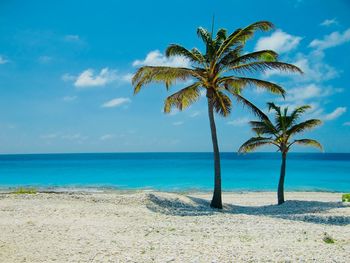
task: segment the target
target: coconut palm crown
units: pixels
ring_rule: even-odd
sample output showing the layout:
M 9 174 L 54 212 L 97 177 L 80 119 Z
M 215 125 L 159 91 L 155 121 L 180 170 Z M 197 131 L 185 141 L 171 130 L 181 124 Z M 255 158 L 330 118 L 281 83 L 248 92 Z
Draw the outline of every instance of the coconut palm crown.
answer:
M 291 139 L 296 135 L 312 129 L 321 124 L 321 120 L 317 119 L 310 119 L 302 122 L 298 122 L 302 114 L 312 107 L 308 105 L 301 106 L 296 108 L 288 116 L 288 108 L 280 109 L 282 108 L 270 102 L 268 105 L 269 111 L 273 110 L 275 114 L 275 125 L 262 111 L 258 116 L 260 117 L 260 121 L 251 121 L 250 124 L 253 131 L 258 135 L 247 140 L 239 149 L 239 152 L 249 152 L 253 151 L 259 147 L 266 145 L 273 145 L 277 147 L 278 151 L 280 151 L 282 155 L 282 161 L 280 177 L 278 188 L 278 204 L 284 203 L 284 184 L 286 165 L 286 156 L 291 147 L 295 144 L 306 146 L 311 146 L 316 147 L 322 150 L 322 146 L 317 140 L 302 138 L 304 139 Z
M 191 67 L 149 66 L 144 66 L 138 69 L 134 75 L 132 81 L 134 88 L 134 94 L 136 94 L 146 85 L 152 83 L 164 83 L 167 89 L 178 81 L 185 83 L 189 80 L 193 80 L 191 84 L 178 91 L 166 98 L 164 106 L 164 112 L 169 113 L 173 107 L 183 110 L 201 98 L 201 90 L 204 90 L 207 98 L 208 106 L 208 110 L 214 153 L 214 169 L 215 173 L 214 182 L 214 193 L 211 206 L 215 208 L 222 208 L 221 191 L 221 177 L 219 149 L 218 145 L 214 115 L 214 111 L 221 116 L 229 116 L 232 106 L 231 96 L 248 107 L 253 109 L 256 107 L 241 95 L 241 91 L 244 87 L 251 86 L 256 86 L 267 90 L 276 94 L 284 95 L 284 89 L 277 84 L 254 78 L 245 77 L 246 73 L 252 73 L 263 72 L 271 69 L 292 72 L 301 72 L 301 70 L 296 66 L 278 61 L 276 52 L 269 50 L 264 50 L 248 53 L 243 52 L 244 45 L 254 34 L 258 30 L 267 31 L 274 27 L 271 22 L 261 21 L 252 24 L 244 28 L 240 28 L 229 34 L 225 29 L 219 29 L 215 36 L 207 30 L 201 27 L 197 29 L 197 34 L 203 42 L 205 47 L 205 53 L 196 48 L 189 49 L 177 44 L 172 44 L 167 48 L 165 53 L 167 57 L 180 56 L 184 58 L 191 63 Z

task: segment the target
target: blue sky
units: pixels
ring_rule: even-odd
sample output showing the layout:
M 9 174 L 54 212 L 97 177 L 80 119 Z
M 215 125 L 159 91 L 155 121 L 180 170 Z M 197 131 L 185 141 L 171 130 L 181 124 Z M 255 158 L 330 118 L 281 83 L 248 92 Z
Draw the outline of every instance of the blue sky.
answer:
M 182 58 L 166 59 L 162 54 L 169 43 L 178 43 L 190 48 L 195 47 L 204 48 L 196 35 L 196 27 L 201 26 L 210 28 L 213 13 L 215 16 L 215 29 L 223 27 L 230 31 L 259 20 L 269 20 L 275 24 L 276 30 L 266 33 L 258 33 L 246 46 L 247 51 L 265 48 L 272 48 L 279 52 L 281 61 L 294 63 L 304 70 L 304 76 L 282 75 L 272 71 L 259 77 L 282 84 L 288 92 L 286 100 L 265 93 L 252 88 L 245 91 L 244 95 L 263 108 L 266 102 L 272 100 L 282 105 L 312 104 L 313 108 L 308 116 L 324 119 L 324 125 L 304 136 L 317 139 L 323 143 L 326 152 L 350 152 L 350 111 L 349 107 L 350 89 L 350 59 L 350 3 L 346 0 L 323 1 L 313 0 L 257 1 L 158 1 L 29 1 L 1 0 L 0 6 L 0 153 L 89 152 L 182 151 L 211 151 L 211 145 L 205 97 L 184 112 L 162 113 L 163 101 L 167 93 L 162 85 L 150 85 L 134 97 L 130 77 L 140 65 L 188 65 Z M 246 122 L 255 118 L 239 105 L 235 105 L 231 116 L 227 118 L 217 117 L 217 122 L 220 147 L 222 151 L 236 151 L 240 144 L 252 135 Z M 309 151 L 304 148 L 296 148 L 295 151 Z M 182 86 L 172 87 L 172 92 Z

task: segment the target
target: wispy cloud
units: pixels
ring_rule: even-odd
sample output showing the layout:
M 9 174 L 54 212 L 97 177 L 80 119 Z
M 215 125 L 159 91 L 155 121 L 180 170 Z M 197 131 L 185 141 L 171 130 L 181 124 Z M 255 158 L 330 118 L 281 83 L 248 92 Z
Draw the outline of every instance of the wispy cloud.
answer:
M 105 103 L 101 105 L 101 107 L 108 108 L 118 107 L 124 104 L 130 103 L 132 101 L 128 98 L 124 98 L 122 97 L 120 98 L 116 98 L 106 102 Z
M 330 113 L 325 115 L 322 117 L 321 118 L 326 121 L 334 120 L 336 119 L 345 113 L 347 109 L 346 107 L 337 107 L 335 110 Z
M 62 75 L 61 79 L 66 82 L 74 81 L 77 77 L 68 73 L 66 73 Z
M 70 42 L 78 42 L 82 40 L 80 38 L 79 35 L 66 35 L 65 37 L 64 35 L 64 40 Z
M 296 82 L 317 82 L 317 83 L 332 79 L 333 79 L 339 76 L 339 72 L 333 67 L 324 62 L 324 53 L 321 51 L 313 51 L 308 54 L 298 53 L 294 59 L 293 59 L 292 63 L 300 68 L 304 73 L 303 75 L 296 74 L 292 74 L 275 70 L 270 70 L 266 71 L 265 75 L 266 77 L 279 76 L 288 76 L 292 78 Z
M 334 19 L 327 19 L 323 21 L 320 25 L 322 26 L 326 26 L 327 27 L 332 25 L 336 25 L 339 24 L 336 18 L 332 18 Z
M 283 30 L 276 30 L 271 36 L 265 37 L 261 37 L 258 41 L 255 47 L 255 50 L 273 50 L 279 53 L 285 53 L 294 49 L 298 46 L 302 38 L 298 36 L 294 36 L 282 31 Z
M 247 124 L 250 120 L 250 119 L 246 117 L 241 117 L 243 118 L 240 118 L 230 121 L 227 122 L 228 125 L 237 126 L 243 126 Z
M 42 55 L 44 56 L 40 56 L 38 59 L 38 62 L 42 64 L 47 64 L 51 62 L 53 58 L 50 56 Z
M 350 126 L 350 122 L 344 122 L 343 125 L 346 126 Z
M 200 111 L 196 111 L 192 113 L 189 115 L 191 118 L 194 118 L 200 115 L 202 113 Z
M 176 121 L 178 122 L 173 122 L 172 125 L 177 126 L 183 125 L 185 123 L 182 121 Z
M 143 65 L 152 66 L 163 66 L 182 67 L 189 67 L 190 65 L 190 61 L 180 56 L 173 56 L 168 58 L 162 54 L 159 50 L 155 50 L 148 53 L 145 59 L 141 60 L 135 60 L 132 65 L 136 67 L 137 66 L 145 66 Z
M 324 50 L 333 47 L 338 46 L 345 43 L 350 41 L 350 28 L 341 33 L 337 31 L 325 36 L 324 36 L 322 40 L 316 39 L 312 41 L 309 45 L 309 47 L 315 48 L 318 50 Z
M 5 60 L 5 57 L 1 55 L 0 56 L 0 64 L 5 64 L 9 62 L 6 58 Z
M 106 134 L 102 135 L 99 139 L 99 140 L 104 141 L 109 140 L 114 138 L 116 136 L 113 134 Z
M 172 108 L 170 112 L 169 111 L 168 115 L 173 116 L 177 115 L 180 111 L 180 110 L 176 108 Z M 161 112 L 164 112 L 164 109 L 162 109 Z
M 48 134 L 46 134 L 39 136 L 43 139 L 53 139 L 58 138 L 60 134 L 58 133 L 52 133 Z
M 63 96 L 63 101 L 68 102 L 76 101 L 75 100 L 79 97 L 75 96 L 65 96 L 64 98 Z
M 52 140 L 57 139 L 73 141 L 82 142 L 88 139 L 89 137 L 85 135 L 83 135 L 79 133 L 65 133 L 58 132 L 54 133 L 51 133 L 42 135 L 39 137 L 45 140 Z
M 305 86 L 297 87 L 298 88 L 289 89 L 286 96 L 285 101 L 290 102 L 298 102 L 303 103 L 308 100 L 312 99 L 313 100 L 323 97 L 329 96 L 334 94 L 337 93 L 342 92 L 342 89 L 336 89 L 329 87 L 321 87 L 313 83 Z

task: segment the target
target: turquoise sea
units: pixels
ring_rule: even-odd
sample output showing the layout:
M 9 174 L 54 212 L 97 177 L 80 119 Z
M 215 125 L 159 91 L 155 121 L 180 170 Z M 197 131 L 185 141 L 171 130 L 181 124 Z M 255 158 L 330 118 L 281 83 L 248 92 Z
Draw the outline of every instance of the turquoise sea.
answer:
M 59 187 L 75 187 L 84 188 L 107 187 L 122 189 L 155 189 L 171 191 L 204 190 L 211 190 L 213 186 L 213 166 L 212 153 L 96 153 L 90 154 L 46 154 L 0 155 L 0 188 L 23 186 L 30 186 L 42 188 Z M 287 160 L 286 190 L 343 191 L 350 192 L 350 154 L 336 153 L 290 153 Z M 255 153 L 244 155 L 239 155 L 235 153 L 222 153 L 222 181 L 224 190 L 247 190 L 262 191 L 275 190 L 277 186 L 280 166 L 280 153 Z

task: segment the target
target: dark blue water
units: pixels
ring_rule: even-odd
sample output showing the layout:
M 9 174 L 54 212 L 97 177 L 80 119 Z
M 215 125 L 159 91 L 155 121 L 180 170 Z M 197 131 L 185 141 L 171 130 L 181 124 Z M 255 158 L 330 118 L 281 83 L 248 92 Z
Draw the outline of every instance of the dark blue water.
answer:
M 213 166 L 212 153 L 101 153 L 97 154 L 47 154 L 25 155 L 0 155 L 0 188 L 23 186 L 45 187 L 112 187 L 125 189 L 150 188 L 164 190 L 188 190 L 192 189 L 211 190 L 213 186 Z M 287 160 L 286 190 L 350 191 L 350 154 L 318 153 L 290 153 Z M 239 155 L 232 153 L 223 153 L 221 157 L 222 163 L 222 181 L 224 190 L 275 190 L 277 186 L 280 166 L 280 153 L 254 153 L 246 155 Z

